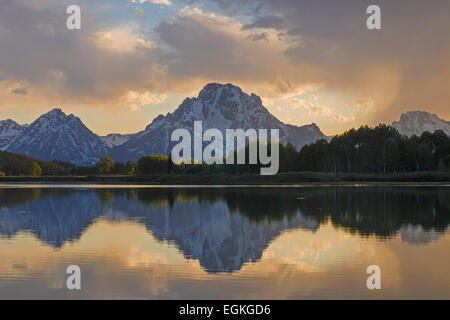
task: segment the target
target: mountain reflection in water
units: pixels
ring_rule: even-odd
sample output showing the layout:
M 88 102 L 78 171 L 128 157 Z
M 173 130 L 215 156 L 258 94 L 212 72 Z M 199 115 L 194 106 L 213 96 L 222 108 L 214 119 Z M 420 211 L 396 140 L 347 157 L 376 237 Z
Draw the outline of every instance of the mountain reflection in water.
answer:
M 321 225 L 331 222 L 333 226 L 361 238 L 372 237 L 388 240 L 400 233 L 402 241 L 417 245 L 436 240 L 447 232 L 450 219 L 450 188 L 392 187 L 329 187 L 325 188 L 118 188 L 81 189 L 51 188 L 0 188 L 0 237 L 13 238 L 20 232 L 30 232 L 42 242 L 57 249 L 70 242 L 77 242 L 90 225 L 100 218 L 110 221 L 132 221 L 143 225 L 158 240 L 171 242 L 181 251 L 185 258 L 197 260 L 208 273 L 239 271 L 245 263 L 259 261 L 265 248 L 280 234 L 288 229 L 303 228 L 315 232 Z

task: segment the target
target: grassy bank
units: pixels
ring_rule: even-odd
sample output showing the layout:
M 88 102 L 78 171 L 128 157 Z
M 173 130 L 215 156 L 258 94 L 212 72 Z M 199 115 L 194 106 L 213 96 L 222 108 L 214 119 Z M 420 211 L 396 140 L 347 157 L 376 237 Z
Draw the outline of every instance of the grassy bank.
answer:
M 12 176 L 0 177 L 0 183 L 14 182 L 19 183 L 96 183 L 125 184 L 153 184 L 158 185 L 162 184 L 173 185 L 181 184 L 192 185 L 204 185 L 221 184 L 225 185 L 248 184 L 297 184 L 310 182 L 315 183 L 345 183 L 349 182 L 353 183 L 372 182 L 414 182 L 450 183 L 450 172 L 423 172 L 388 174 L 370 174 L 340 173 L 336 174 L 311 172 L 292 172 L 290 173 L 283 173 L 273 176 L 247 175 L 195 175 L 191 174 L 175 175 L 164 174 L 151 176 L 100 175 L 78 176 L 44 176 L 40 177 L 20 176 Z

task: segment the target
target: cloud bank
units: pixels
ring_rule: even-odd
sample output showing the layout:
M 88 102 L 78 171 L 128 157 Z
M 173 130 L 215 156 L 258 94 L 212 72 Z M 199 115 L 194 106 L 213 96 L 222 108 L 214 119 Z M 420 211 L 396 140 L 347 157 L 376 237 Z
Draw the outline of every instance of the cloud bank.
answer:
M 352 126 L 363 123 L 392 122 L 403 111 L 419 106 L 448 119 L 450 95 L 450 42 L 448 38 L 450 2 L 442 0 L 421 1 L 417 0 L 378 1 L 382 11 L 382 31 L 370 31 L 365 26 L 367 15 L 365 11 L 370 2 L 365 0 L 319 1 L 295 0 L 210 0 L 209 3 L 222 9 L 213 10 L 198 1 L 193 0 L 181 9 L 174 10 L 175 3 L 166 0 L 138 1 L 123 1 L 123 6 L 131 6 L 130 18 L 118 20 L 116 24 L 106 23 L 105 15 L 88 1 L 82 1 L 83 29 L 77 32 L 65 29 L 65 8 L 71 1 L 44 0 L 40 1 L 4 0 L 0 5 L 0 109 L 18 105 L 40 108 L 55 104 L 90 106 L 94 108 L 112 110 L 118 113 L 141 109 L 142 105 L 162 103 L 172 94 L 193 95 L 208 81 L 231 82 L 259 95 L 270 104 L 286 101 L 287 112 L 303 111 L 309 116 L 324 116 L 335 122 Z M 152 15 L 143 2 L 162 4 L 176 12 L 151 26 L 143 24 Z M 351 98 L 351 103 L 319 104 L 322 98 L 319 87 Z M 315 101 L 311 94 L 320 96 Z

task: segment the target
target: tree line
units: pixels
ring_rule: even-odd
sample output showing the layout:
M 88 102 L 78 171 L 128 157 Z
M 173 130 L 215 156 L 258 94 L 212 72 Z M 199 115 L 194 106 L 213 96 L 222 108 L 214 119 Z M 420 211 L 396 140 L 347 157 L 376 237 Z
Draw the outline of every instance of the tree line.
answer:
M 306 145 L 298 152 L 293 145 L 280 143 L 279 147 L 280 161 L 279 172 L 313 172 L 336 173 L 399 173 L 432 171 L 441 172 L 450 171 L 450 137 L 439 129 L 433 133 L 425 132 L 420 136 L 415 135 L 408 137 L 400 134 L 397 129 L 387 125 L 381 124 L 373 128 L 366 126 L 349 130 L 328 140 L 322 139 L 310 144 Z M 168 156 L 150 156 L 139 159 L 136 172 L 145 175 L 163 173 L 212 174 L 257 174 L 262 164 L 207 165 L 203 163 L 194 165 L 189 161 L 177 166 L 172 164 Z M 249 155 L 248 145 L 245 150 L 247 160 Z M 268 147 L 270 153 L 270 143 Z
M 305 171 L 331 172 L 386 173 L 429 171 L 448 171 L 450 167 L 450 139 L 443 131 L 439 130 L 433 133 L 425 132 L 420 136 L 415 135 L 408 137 L 400 134 L 395 128 L 385 125 L 379 125 L 374 128 L 363 126 L 358 129 L 352 129 L 341 135 L 334 136 L 330 141 L 320 140 L 303 147 L 299 154 L 298 167 Z
M 349 130 L 328 140 L 322 139 L 310 144 L 306 145 L 299 151 L 291 144 L 279 143 L 280 166 L 278 172 L 368 173 L 393 173 L 427 171 L 450 171 L 450 137 L 440 130 L 433 133 L 425 132 L 420 136 L 414 136 L 408 137 L 400 134 L 395 128 L 385 125 L 379 125 L 373 128 L 366 126 Z M 0 151 L 0 175 L 26 176 L 55 175 L 92 175 L 99 174 L 132 175 L 141 175 L 145 176 L 163 174 L 221 174 L 225 175 L 256 174 L 260 172 L 261 164 L 244 164 L 224 165 L 218 164 L 208 165 L 204 163 L 194 164 L 192 159 L 180 164 L 175 165 L 167 155 L 151 155 L 140 158 L 136 164 L 131 161 L 125 162 L 115 162 L 107 156 L 102 157 L 95 166 L 85 167 L 62 161 L 45 161 L 19 154 L 4 151 Z M 249 152 L 248 145 L 244 151 L 248 160 Z M 270 142 L 268 148 L 270 153 Z

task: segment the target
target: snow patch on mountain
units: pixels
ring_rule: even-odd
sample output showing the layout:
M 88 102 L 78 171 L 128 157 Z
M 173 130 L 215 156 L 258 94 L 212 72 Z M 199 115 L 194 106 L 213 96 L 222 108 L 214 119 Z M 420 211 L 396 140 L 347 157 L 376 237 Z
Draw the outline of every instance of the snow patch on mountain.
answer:
M 129 140 L 131 138 L 132 134 L 119 134 L 115 133 L 113 134 L 109 134 L 106 136 L 101 136 L 100 138 L 109 148 L 113 148 L 113 147 L 122 145 L 123 144 Z

